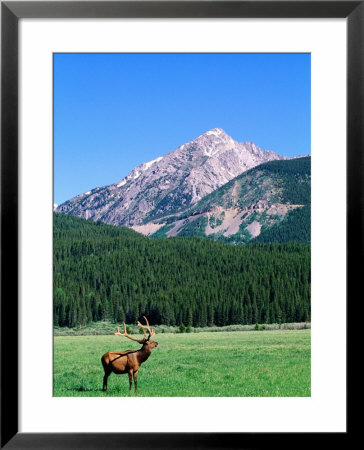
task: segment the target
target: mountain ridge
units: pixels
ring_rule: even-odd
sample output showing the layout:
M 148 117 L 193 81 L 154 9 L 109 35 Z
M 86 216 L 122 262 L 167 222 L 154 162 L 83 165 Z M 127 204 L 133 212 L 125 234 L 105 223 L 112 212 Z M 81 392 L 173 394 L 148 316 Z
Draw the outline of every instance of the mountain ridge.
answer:
M 246 243 L 254 240 L 266 242 L 267 235 L 269 242 L 281 242 L 292 240 L 303 242 L 310 242 L 311 164 L 311 157 L 306 157 L 280 161 L 271 161 L 255 167 L 243 173 L 211 193 L 207 195 L 189 210 L 181 214 L 167 217 L 158 222 L 144 226 L 133 226 L 134 230 L 155 237 L 193 236 L 201 236 L 232 243 Z M 271 230 L 276 230 L 276 238 Z

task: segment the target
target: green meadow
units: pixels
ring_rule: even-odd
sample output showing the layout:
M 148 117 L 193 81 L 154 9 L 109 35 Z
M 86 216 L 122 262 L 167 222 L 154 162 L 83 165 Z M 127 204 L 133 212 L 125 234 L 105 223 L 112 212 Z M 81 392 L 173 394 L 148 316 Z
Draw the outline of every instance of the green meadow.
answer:
M 54 336 L 54 397 L 112 397 L 117 396 L 162 397 L 306 397 L 311 395 L 310 329 L 303 330 L 288 330 L 233 332 L 212 332 L 173 334 L 166 333 L 157 334 L 154 338 L 159 344 L 147 361 L 143 363 L 138 373 L 138 394 L 129 393 L 127 374 L 120 375 L 110 374 L 107 393 L 102 391 L 103 369 L 101 363 L 101 356 L 108 351 L 118 351 L 141 348 L 138 343 L 116 336 Z

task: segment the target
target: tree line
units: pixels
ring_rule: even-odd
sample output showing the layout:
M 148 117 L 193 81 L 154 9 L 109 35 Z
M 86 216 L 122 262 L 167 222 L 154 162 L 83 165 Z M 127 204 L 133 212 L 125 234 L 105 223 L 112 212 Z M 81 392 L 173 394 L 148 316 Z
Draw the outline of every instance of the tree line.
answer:
M 116 227 L 55 213 L 54 220 L 54 325 L 72 327 L 85 325 L 90 322 L 104 320 L 132 323 L 146 315 L 152 324 L 181 325 L 198 327 L 217 325 L 297 322 L 310 321 L 310 244 L 292 242 L 283 244 L 261 243 L 233 246 L 201 238 L 185 238 L 151 239 L 126 228 Z

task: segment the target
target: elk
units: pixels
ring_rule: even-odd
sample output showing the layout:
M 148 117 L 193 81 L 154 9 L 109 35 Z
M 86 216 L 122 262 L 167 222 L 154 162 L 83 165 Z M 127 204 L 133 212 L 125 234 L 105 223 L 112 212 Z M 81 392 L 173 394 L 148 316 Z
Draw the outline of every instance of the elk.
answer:
M 143 329 L 144 338 L 140 339 L 137 339 L 130 336 L 127 332 L 125 323 L 123 323 L 125 332 L 121 333 L 118 327 L 117 331 L 114 335 L 124 336 L 141 344 L 142 344 L 142 348 L 138 350 L 128 350 L 121 352 L 107 352 L 102 356 L 101 360 L 104 370 L 103 387 L 103 391 L 107 391 L 107 381 L 109 376 L 112 372 L 116 374 L 122 374 L 129 373 L 129 392 L 132 388 L 132 380 L 134 377 L 134 382 L 135 392 L 137 392 L 137 375 L 141 364 L 148 359 L 153 349 L 158 346 L 158 342 L 151 341 L 151 337 L 155 334 L 155 329 L 150 328 L 147 318 L 143 316 L 147 325 L 142 325 L 138 320 L 137 325 Z M 148 331 L 149 336 L 147 337 L 144 330 Z

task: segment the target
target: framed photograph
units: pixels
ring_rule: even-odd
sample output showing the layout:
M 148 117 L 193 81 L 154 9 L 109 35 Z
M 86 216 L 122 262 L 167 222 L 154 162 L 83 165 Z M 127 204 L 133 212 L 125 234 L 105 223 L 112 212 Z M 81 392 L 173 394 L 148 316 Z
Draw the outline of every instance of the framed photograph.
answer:
M 258 448 L 276 441 L 284 446 L 322 436 L 348 439 L 348 302 L 357 290 L 362 268 L 363 154 L 363 43 L 364 7 L 362 2 L 187 1 L 37 2 L 1 2 L 2 107 L 1 120 L 1 447 L 9 448 L 141 448 L 148 445 L 160 448 Z

